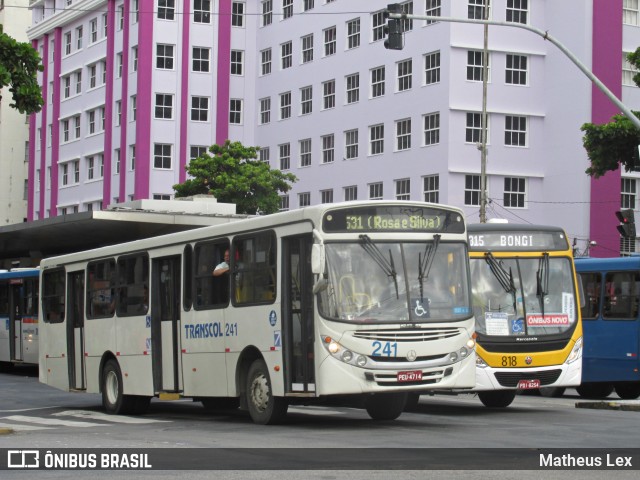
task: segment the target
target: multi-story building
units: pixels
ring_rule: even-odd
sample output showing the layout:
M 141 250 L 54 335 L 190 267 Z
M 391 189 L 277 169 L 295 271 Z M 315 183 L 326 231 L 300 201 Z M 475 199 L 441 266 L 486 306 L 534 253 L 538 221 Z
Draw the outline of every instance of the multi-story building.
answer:
M 8 87 L 2 90 L 2 99 L 0 103 L 0 173 L 0 226 L 18 223 L 25 221 L 27 217 L 27 183 L 28 149 L 28 117 L 11 107 L 12 97 Z M 4 33 L 21 42 L 28 41 L 26 30 L 31 24 L 31 13 L 27 8 L 29 4 L 28 0 L 0 0 L 0 23 Z
M 260 158 L 275 168 L 294 173 L 300 179 L 282 200 L 283 210 L 316 203 L 356 199 L 421 199 L 462 206 L 469 221 L 477 221 L 480 207 L 480 123 L 483 93 L 483 26 L 457 23 L 405 19 L 404 50 L 393 51 L 383 48 L 386 0 L 32 0 L 33 23 L 28 35 L 45 60 L 42 83 L 46 107 L 31 119 L 29 219 L 99 208 L 122 200 L 171 197 L 172 185 L 185 179 L 184 165 L 209 145 L 230 139 L 261 147 Z M 513 222 L 563 225 L 581 253 L 592 243 L 591 255 L 610 256 L 637 249 L 634 241 L 620 242 L 614 212 L 622 207 L 637 208 L 635 172 L 614 172 L 594 181 L 583 173 L 588 166 L 580 129 L 583 122 L 606 122 L 617 110 L 558 48 L 533 33 L 509 26 L 489 28 L 487 105 L 488 115 L 488 217 L 504 217 Z M 638 0 L 587 1 L 579 0 L 490 0 L 490 19 L 514 25 L 525 23 L 548 31 L 590 68 L 631 108 L 640 104 L 640 91 L 631 80 L 633 72 L 622 56 L 640 45 Z M 405 12 L 466 19 L 483 17 L 485 0 L 414 0 L 400 3 Z

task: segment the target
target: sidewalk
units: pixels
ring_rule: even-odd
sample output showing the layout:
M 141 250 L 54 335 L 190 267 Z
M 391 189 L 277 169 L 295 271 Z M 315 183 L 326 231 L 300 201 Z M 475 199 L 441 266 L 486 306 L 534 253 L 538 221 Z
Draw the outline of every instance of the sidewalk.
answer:
M 575 408 L 596 409 L 630 411 L 640 411 L 640 400 L 621 400 L 607 400 L 585 401 L 579 401 L 575 403 Z

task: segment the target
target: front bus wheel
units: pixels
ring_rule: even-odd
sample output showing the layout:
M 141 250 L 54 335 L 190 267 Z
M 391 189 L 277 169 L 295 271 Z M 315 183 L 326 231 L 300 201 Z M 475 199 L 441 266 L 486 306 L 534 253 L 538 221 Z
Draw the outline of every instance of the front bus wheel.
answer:
M 273 394 L 270 376 L 265 362 L 261 359 L 254 361 L 250 367 L 247 375 L 246 398 L 249 414 L 254 422 L 261 425 L 274 424 L 281 422 L 284 418 L 288 409 L 288 404 L 285 398 L 281 397 L 275 397 Z
M 490 408 L 503 408 L 507 407 L 512 403 L 515 398 L 516 390 L 496 390 L 494 391 L 484 391 L 478 392 L 478 396 L 483 405 Z
M 370 417 L 375 420 L 394 420 L 398 418 L 404 410 L 407 402 L 407 393 L 403 392 L 398 393 L 379 393 L 369 395 L 365 400 L 365 408 Z

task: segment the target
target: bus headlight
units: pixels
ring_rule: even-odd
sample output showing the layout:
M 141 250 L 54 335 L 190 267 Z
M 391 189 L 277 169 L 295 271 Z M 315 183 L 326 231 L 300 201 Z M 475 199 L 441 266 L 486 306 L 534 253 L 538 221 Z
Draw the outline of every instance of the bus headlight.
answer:
M 329 336 L 322 336 L 322 344 L 331 356 L 344 363 L 360 367 L 365 367 L 368 361 L 367 357 L 363 355 L 358 355 L 345 347 Z
M 575 342 L 574 346 L 565 363 L 569 364 L 581 358 L 582 355 L 583 337 L 581 337 Z

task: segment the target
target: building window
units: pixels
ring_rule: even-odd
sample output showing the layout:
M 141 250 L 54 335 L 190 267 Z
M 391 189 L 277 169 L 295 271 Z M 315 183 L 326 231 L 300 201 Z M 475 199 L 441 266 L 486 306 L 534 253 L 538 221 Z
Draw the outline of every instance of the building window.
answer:
M 490 18 L 490 0 L 473 0 L 468 0 L 468 18 L 470 19 L 481 20 L 485 19 L 485 9 L 484 7 L 485 1 L 487 1 L 488 5 L 488 10 L 486 18 Z
M 406 18 L 401 20 L 402 32 L 407 32 L 413 30 L 413 19 Z M 409 15 L 413 15 L 413 1 L 408 1 L 401 4 L 402 13 Z
M 232 2 L 232 13 L 231 22 L 232 26 L 237 27 L 244 27 L 244 22 L 245 2 Z
M 302 63 L 308 63 L 313 61 L 313 34 L 304 36 L 301 40 L 302 52 Z
M 80 115 L 78 115 L 74 117 L 74 123 L 75 137 L 76 139 L 80 138 L 81 134 L 81 119 Z
M 161 169 L 171 169 L 172 157 L 172 144 L 160 144 L 156 143 L 154 146 L 154 168 Z
M 80 26 L 76 28 L 76 49 L 78 50 L 82 49 L 83 43 L 83 28 L 84 27 Z
M 481 142 L 482 138 L 482 126 L 481 121 L 482 117 L 481 113 L 476 113 L 468 112 L 466 115 L 466 132 L 465 143 L 477 143 Z M 487 127 L 487 139 L 489 138 L 488 133 L 488 124 Z M 487 121 L 488 123 L 488 116 Z
M 92 110 L 88 112 L 88 130 L 89 134 L 93 134 L 96 133 L 96 114 L 95 110 Z
M 329 203 L 333 203 L 333 189 L 328 189 L 326 190 L 322 190 L 320 191 L 321 197 L 321 203 L 325 204 Z
M 335 80 L 331 80 L 323 83 L 323 109 L 330 109 L 335 107 Z
M 63 96 L 65 99 L 70 97 L 71 79 L 72 78 L 68 75 L 64 77 L 63 78 Z
M 271 74 L 272 51 L 270 48 L 261 51 L 261 75 L 266 75 Z
M 360 46 L 360 18 L 356 18 L 347 22 L 347 49 L 352 49 L 356 48 Z
M 138 48 L 139 47 L 136 46 L 132 47 L 132 70 L 133 72 L 137 72 L 138 68 Z
M 375 98 L 383 96 L 385 93 L 385 67 L 381 66 L 371 70 L 371 97 Z
M 130 170 L 133 171 L 135 170 L 136 147 L 135 145 L 130 145 Z
M 210 49 L 202 47 L 194 47 L 193 49 L 192 68 L 194 72 L 209 72 L 210 66 Z
M 139 19 L 139 0 L 133 0 L 131 5 L 132 15 L 132 21 L 134 24 L 138 23 Z
M 636 86 L 636 83 L 634 81 L 634 77 L 638 72 L 638 71 L 631 62 L 630 63 L 627 56 L 628 54 L 627 52 L 623 52 L 622 59 L 622 85 L 631 86 Z
M 440 51 L 439 51 L 429 53 L 424 56 L 425 64 L 425 85 L 435 84 L 440 82 Z
M 279 211 L 288 211 L 290 202 L 289 201 L 289 195 L 281 195 L 280 198 L 280 206 Z
M 410 179 L 401 179 L 395 181 L 396 190 L 396 194 L 395 196 L 396 200 L 411 200 L 410 191 Z
M 96 43 L 97 41 L 98 24 L 96 18 L 95 18 L 90 21 L 90 37 L 91 43 Z
M 369 187 L 369 199 L 372 200 L 382 200 L 383 198 L 383 183 L 381 182 L 376 182 L 378 183 L 373 183 L 368 185 Z
M 371 126 L 369 127 L 370 139 L 370 155 L 375 155 L 384 153 L 384 124 L 377 125 Z
M 76 94 L 80 94 L 81 93 L 82 85 L 82 74 L 81 70 L 79 70 L 75 73 L 76 79 L 76 83 L 75 81 L 76 89 Z
M 208 122 L 209 101 L 209 97 L 192 96 L 191 116 L 191 120 L 199 122 Z
M 235 75 L 239 76 L 243 75 L 243 51 L 239 50 L 231 50 L 231 60 L 230 64 L 231 70 L 231 75 Z
M 259 150 L 259 161 L 267 163 L 269 163 L 270 159 L 270 148 L 268 147 L 261 147 Z
M 282 4 L 283 6 L 283 19 L 286 19 L 292 17 L 293 13 L 293 0 L 283 0 Z
M 171 200 L 171 195 L 169 194 L 153 194 L 153 200 L 161 200 L 165 201 L 167 200 Z
M 282 69 L 286 69 L 292 67 L 292 42 L 287 42 L 281 45 L 281 61 Z
M 158 8 L 157 15 L 158 19 L 169 20 L 174 20 L 175 12 L 175 0 L 158 0 Z
M 411 119 L 404 119 L 402 120 L 396 121 L 396 147 L 397 151 L 407 150 L 411 148 Z
M 65 55 L 70 55 L 71 53 L 72 36 L 71 32 L 67 32 L 69 33 L 65 33 L 64 38 L 65 48 L 64 46 Z
M 208 24 L 210 23 L 211 1 L 209 0 L 194 0 L 194 23 L 203 23 Z
M 465 175 L 464 205 L 467 206 L 480 206 L 480 175 Z
M 174 47 L 173 45 L 163 44 L 157 44 L 156 64 L 156 68 L 161 69 L 173 69 Z
M 62 172 L 62 185 L 65 186 L 69 184 L 68 175 L 68 163 L 67 165 L 66 163 L 61 166 Z
M 439 175 L 436 174 L 423 177 L 423 185 L 424 201 L 432 203 L 439 203 Z
M 121 78 L 122 77 L 123 65 L 123 57 L 122 53 L 118 53 L 116 56 L 117 62 L 117 78 Z
M 424 122 L 424 146 L 439 144 L 440 122 L 440 116 L 439 112 L 435 112 L 423 116 Z
M 279 148 L 280 170 L 284 171 L 290 169 L 290 143 L 280 144 Z
M 300 156 L 300 167 L 306 167 L 311 166 L 311 145 L 312 147 L 311 139 L 304 139 L 299 142 Z
M 124 5 L 120 5 L 117 9 L 117 14 L 118 30 L 123 30 L 124 24 Z
M 266 0 L 262 2 L 262 26 L 266 26 L 272 23 L 273 0 Z
M 242 123 L 242 99 L 230 99 L 230 112 L 229 123 L 239 125 Z
M 190 160 L 194 160 L 194 159 L 202 157 L 206 155 L 209 149 L 205 146 L 201 146 L 193 145 L 190 148 Z
M 298 201 L 299 207 L 305 207 L 310 205 L 310 193 L 308 192 L 304 192 L 306 193 L 302 193 L 298 194 Z
M 80 179 L 80 169 L 79 164 L 80 166 L 80 162 L 79 160 L 75 160 L 73 163 L 74 173 L 74 183 L 77 184 L 79 183 Z
M 516 177 L 506 177 L 504 180 L 504 194 L 503 201 L 504 207 L 517 208 L 524 208 L 525 204 L 525 196 L 526 192 L 525 185 L 525 179 Z
M 308 86 L 300 89 L 301 95 L 301 115 L 304 115 L 312 113 L 312 106 L 313 86 Z
M 303 3 L 303 11 L 307 11 L 313 9 L 314 7 L 314 0 L 304 0 Z
M 346 94 L 347 104 L 357 103 L 359 100 L 359 73 L 346 76 Z
M 322 163 L 325 164 L 329 163 L 333 163 L 335 158 L 335 139 L 333 134 L 329 134 L 321 137 L 322 143 Z
M 115 174 L 119 174 L 120 172 L 121 159 L 120 156 L 120 149 L 114 149 L 115 165 Z
M 267 98 L 260 99 L 260 124 L 266 124 L 270 123 L 271 98 L 267 96 Z
M 325 57 L 333 55 L 336 53 L 336 27 L 334 26 L 323 31 L 324 41 L 324 55 Z
M 131 117 L 131 121 L 136 121 L 137 117 L 137 96 L 132 94 L 131 99 L 131 113 L 132 113 Z
M 372 13 L 372 38 L 373 42 L 381 40 L 385 37 L 384 29 L 386 25 L 385 11 L 384 10 Z
M 519 116 L 507 115 L 505 118 L 505 145 L 523 147 L 527 146 L 527 117 L 523 116 Z
M 291 92 L 286 92 L 281 94 L 280 95 L 280 120 L 291 118 Z
M 483 64 L 484 52 L 471 50 L 467 54 L 467 80 L 472 81 L 476 81 L 480 82 L 483 81 Z M 491 80 L 490 79 L 490 65 L 488 62 L 487 67 L 487 81 Z
M 63 142 L 69 142 L 70 138 L 69 123 L 69 119 L 66 119 L 62 121 L 63 138 Z
M 344 200 L 347 201 L 353 201 L 357 200 L 357 186 L 349 186 L 344 188 Z
M 100 62 L 102 75 L 102 85 L 105 85 L 106 83 L 107 71 L 107 65 L 106 60 Z
M 638 0 L 623 0 L 623 23 L 628 25 L 639 26 L 639 4 Z
M 412 88 L 412 59 L 408 59 L 397 63 L 397 91 L 406 91 Z
M 505 84 L 520 85 L 527 85 L 528 57 L 524 55 L 506 54 Z
M 625 209 L 636 209 L 636 185 L 637 181 L 633 178 L 621 178 L 621 203 L 620 208 Z
M 353 129 L 345 132 L 345 159 L 352 159 L 357 158 L 359 153 L 358 150 L 358 129 Z
M 156 94 L 155 117 L 157 119 L 172 119 L 173 95 L 169 94 Z
M 90 87 L 91 88 L 95 88 L 97 84 L 97 66 L 98 65 L 95 64 L 88 66 L 89 73 Z
M 506 21 L 516 23 L 527 24 L 528 6 L 528 0 L 507 0 L 506 13 Z
M 87 179 L 92 181 L 95 177 L 95 159 L 93 156 L 89 156 L 88 158 L 87 156 Z
M 441 0 L 426 0 L 425 5 L 425 16 L 440 17 L 441 15 Z M 425 25 L 430 25 L 437 22 L 432 20 L 427 20 Z

